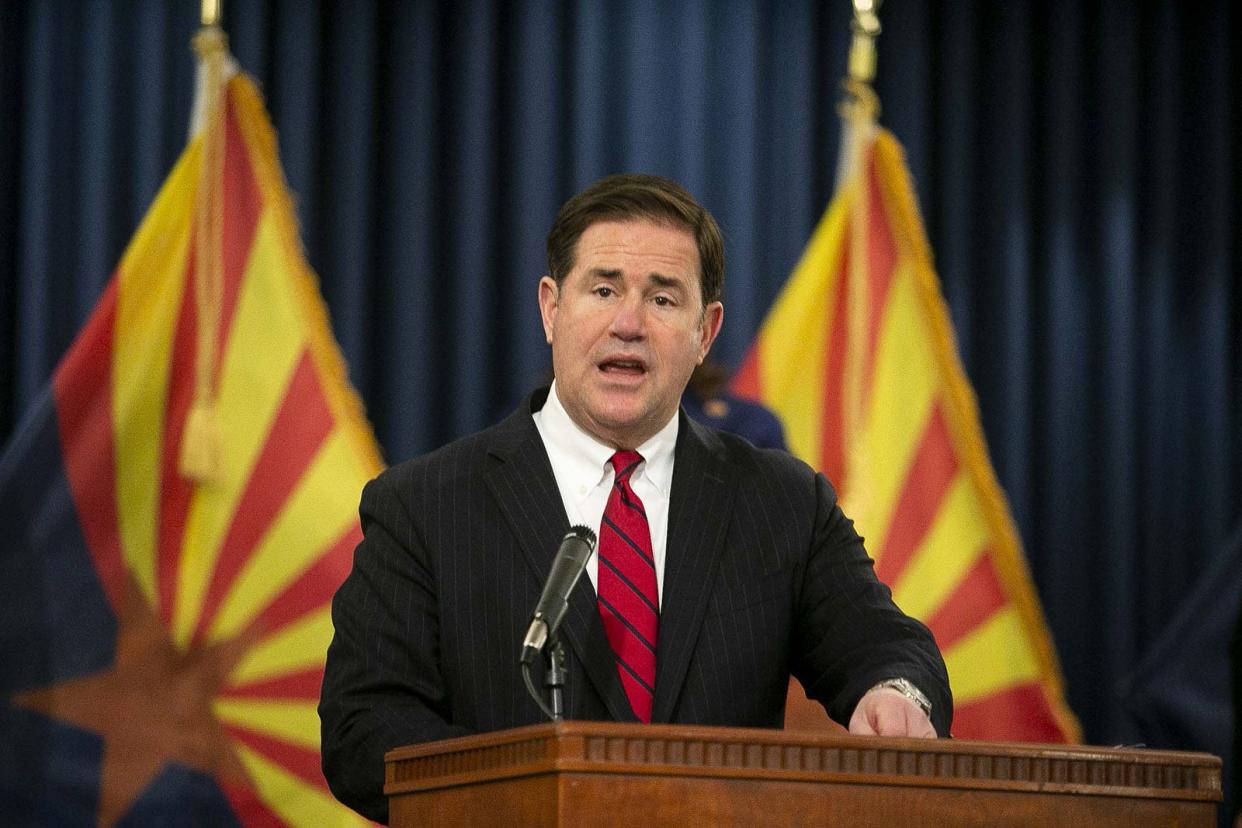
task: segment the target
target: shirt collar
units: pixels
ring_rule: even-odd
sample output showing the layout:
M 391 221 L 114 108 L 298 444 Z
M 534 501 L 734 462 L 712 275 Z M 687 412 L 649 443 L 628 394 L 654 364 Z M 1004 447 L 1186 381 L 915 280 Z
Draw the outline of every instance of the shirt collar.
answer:
M 572 477 L 598 485 L 604 478 L 609 460 L 615 452 L 614 448 L 602 443 L 577 425 L 568 414 L 560 402 L 554 379 L 541 413 L 547 442 L 564 460 Z M 666 497 L 670 496 L 674 454 L 679 428 L 679 417 L 676 411 L 667 424 L 636 449 L 645 460 L 634 475 L 644 476 Z

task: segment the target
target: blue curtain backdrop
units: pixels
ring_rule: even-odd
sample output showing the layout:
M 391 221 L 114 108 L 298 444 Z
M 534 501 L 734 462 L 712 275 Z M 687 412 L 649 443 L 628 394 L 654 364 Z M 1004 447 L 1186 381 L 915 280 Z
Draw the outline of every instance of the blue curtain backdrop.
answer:
M 1242 515 L 1242 381 L 1239 377 L 1239 57 L 1236 12 L 1231 2 L 897 2 L 883 5 L 878 84 L 885 122 L 904 143 L 1000 479 L 1009 495 L 1065 669 L 1071 702 L 1094 743 L 1142 740 L 1118 702 L 1117 687 L 1156 639 Z M 508 410 L 549 365 L 534 301 L 546 230 L 561 200 L 601 175 L 623 170 L 656 172 L 685 182 L 720 218 L 728 243 L 727 314 L 717 356 L 736 365 L 829 200 L 840 136 L 835 110 L 849 36 L 848 1 L 386 2 L 225 2 L 225 23 L 236 57 L 266 90 L 310 259 L 320 275 L 336 331 L 389 460 L 403 459 L 486 425 Z M 184 142 L 191 99 L 198 0 L 0 3 L 0 440 L 8 439 L 84 320 Z

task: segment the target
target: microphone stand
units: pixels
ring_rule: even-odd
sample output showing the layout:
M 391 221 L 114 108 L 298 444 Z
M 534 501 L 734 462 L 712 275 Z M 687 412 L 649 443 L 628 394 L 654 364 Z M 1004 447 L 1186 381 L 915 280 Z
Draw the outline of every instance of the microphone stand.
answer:
M 548 666 L 545 675 L 545 685 L 549 692 L 551 713 L 550 718 L 554 721 L 560 721 L 564 719 L 563 689 L 567 675 L 565 667 L 565 654 L 559 636 L 554 636 L 550 644 Z
M 554 635 L 549 639 L 546 654 L 548 661 L 544 684 L 550 695 L 550 705 L 535 688 L 531 675 L 531 662 L 536 652 L 533 647 L 526 650 L 527 656 L 523 658 L 520 665 L 523 678 L 528 693 L 547 717 L 553 721 L 561 721 L 564 717 L 563 688 L 567 677 L 564 649 L 558 637 Z

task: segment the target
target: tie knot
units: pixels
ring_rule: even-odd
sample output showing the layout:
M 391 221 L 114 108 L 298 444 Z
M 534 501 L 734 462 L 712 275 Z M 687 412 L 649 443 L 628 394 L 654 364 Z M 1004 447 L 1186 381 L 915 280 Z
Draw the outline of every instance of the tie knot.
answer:
M 632 450 L 620 450 L 613 454 L 611 462 L 614 468 L 617 482 L 624 482 L 630 477 L 637 466 L 643 459 L 641 455 L 637 452 Z

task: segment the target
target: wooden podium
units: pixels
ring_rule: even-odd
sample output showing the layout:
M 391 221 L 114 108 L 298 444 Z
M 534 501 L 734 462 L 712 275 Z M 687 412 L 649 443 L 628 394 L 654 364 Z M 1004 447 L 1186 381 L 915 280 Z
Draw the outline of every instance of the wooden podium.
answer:
M 809 732 L 592 722 L 551 723 L 397 749 L 385 756 L 391 826 L 458 825 L 618 826 L 759 825 L 1071 825 L 1078 826 L 1213 825 L 1221 791 L 1221 760 L 1208 754 L 1144 750 L 965 741 L 896 739 Z

